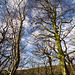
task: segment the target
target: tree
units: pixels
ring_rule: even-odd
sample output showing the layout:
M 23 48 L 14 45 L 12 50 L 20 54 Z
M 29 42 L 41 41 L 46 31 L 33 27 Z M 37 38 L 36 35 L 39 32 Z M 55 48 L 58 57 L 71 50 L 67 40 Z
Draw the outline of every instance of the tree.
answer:
M 53 46 L 53 44 L 49 41 L 47 40 L 49 39 L 45 40 L 40 39 L 40 38 L 39 34 L 35 35 L 36 32 L 32 34 L 35 34 L 31 37 L 34 37 L 33 43 L 31 43 L 34 47 L 34 51 L 32 51 L 33 55 L 39 56 L 37 57 L 41 59 L 45 61 L 44 62 L 45 67 L 47 67 L 47 64 L 45 63 L 49 63 L 50 69 L 50 71 L 51 75 L 53 75 L 52 68 L 52 63 L 54 59 L 51 57 L 49 56 L 57 54 L 53 51 L 51 50 L 54 50 L 50 47 L 48 46 Z M 43 59 L 47 58 L 47 60 L 45 60 Z M 47 75 L 47 70 L 46 73 Z M 35 41 L 34 42 L 34 40 L 35 40 Z
M 1 49 L 0 54 L 1 58 L 1 62 L 0 67 L 1 65 L 1 70 L 5 69 L 3 68 L 8 68 L 8 70 L 6 71 L 8 71 L 10 75 L 14 75 L 16 71 L 17 67 L 18 68 L 20 60 L 20 54 L 21 44 L 20 44 L 22 33 L 21 35 L 23 27 L 23 22 L 25 19 L 26 13 L 25 15 L 26 11 L 25 13 L 26 9 L 25 11 L 26 5 L 26 4 L 25 0 L 17 1 L 15 1 L 13 0 L 13 4 L 10 5 L 10 1 L 4 0 L 5 1 L 1 1 L 1 9 L 0 7 L 1 13 L 0 12 L 1 18 L 1 20 L 3 27 L 2 31 L 1 29 L 2 33 L 1 31 L 2 37 L 0 41 L 0 45 Z M 4 11 L 3 9 L 4 7 Z
M 39 24 L 47 31 L 48 31 L 49 34 L 39 34 L 41 35 L 41 39 L 43 39 L 44 41 L 45 37 L 47 41 L 47 38 L 51 38 L 51 40 L 50 40 L 55 46 L 56 47 L 49 46 L 55 49 L 53 50 L 56 51 L 58 55 L 59 56 L 50 56 L 48 53 L 44 52 L 39 51 L 41 52 L 39 53 L 46 54 L 50 57 L 58 58 L 60 62 L 61 66 L 62 74 L 65 75 L 69 75 L 66 64 L 65 59 L 66 61 L 65 57 L 70 54 L 74 52 L 75 52 L 75 50 L 72 51 L 68 53 L 67 52 L 66 46 L 65 45 L 65 50 L 63 50 L 62 45 L 62 41 L 63 43 L 65 39 L 75 26 L 75 25 L 73 26 L 69 25 L 70 23 L 71 25 L 72 19 L 70 17 L 74 16 L 69 14 L 72 13 L 73 10 L 71 6 L 69 4 L 68 6 L 67 0 L 65 1 L 55 0 L 57 1 L 53 0 L 48 1 L 50 0 L 43 0 L 41 1 L 40 2 L 40 7 L 39 8 L 41 9 L 43 17 L 42 18 L 39 14 L 38 20 L 39 21 L 35 23 L 38 24 Z M 64 29 L 63 31 L 63 27 L 66 23 L 67 24 L 70 26 L 67 28 L 67 33 L 63 35 Z M 67 8 L 64 8 L 65 7 Z

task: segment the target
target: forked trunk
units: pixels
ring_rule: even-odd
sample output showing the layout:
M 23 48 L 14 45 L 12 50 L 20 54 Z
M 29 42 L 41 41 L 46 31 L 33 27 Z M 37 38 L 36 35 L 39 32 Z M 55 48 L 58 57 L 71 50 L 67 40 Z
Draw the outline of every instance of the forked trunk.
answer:
M 59 57 L 58 55 L 61 66 L 62 75 L 69 75 L 69 71 L 68 70 L 65 62 L 65 58 L 64 55 L 60 55 L 59 53 Z
M 56 44 L 58 52 L 58 58 L 60 62 L 61 66 L 61 69 L 62 75 L 69 75 L 68 72 L 68 70 L 66 66 L 64 53 L 63 53 L 61 45 L 60 37 L 56 32 Z

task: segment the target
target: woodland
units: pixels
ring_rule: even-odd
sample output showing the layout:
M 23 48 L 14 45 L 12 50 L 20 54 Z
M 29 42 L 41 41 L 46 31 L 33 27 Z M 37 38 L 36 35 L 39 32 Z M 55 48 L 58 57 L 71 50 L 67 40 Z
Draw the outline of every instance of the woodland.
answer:
M 75 75 L 75 0 L 0 0 L 0 75 Z

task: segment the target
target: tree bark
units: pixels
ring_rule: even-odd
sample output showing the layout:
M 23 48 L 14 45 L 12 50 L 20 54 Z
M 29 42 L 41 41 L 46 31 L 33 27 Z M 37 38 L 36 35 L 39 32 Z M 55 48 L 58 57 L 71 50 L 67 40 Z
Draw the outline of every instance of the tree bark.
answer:
M 52 66 L 52 61 L 51 57 L 47 57 L 49 58 L 49 63 L 50 67 L 51 75 L 53 75 Z
M 65 57 L 61 47 L 61 42 L 59 38 L 59 36 L 56 37 L 58 37 L 56 43 L 57 48 L 58 52 L 58 56 L 61 66 L 62 75 L 69 75 L 69 72 L 66 65 L 65 61 Z

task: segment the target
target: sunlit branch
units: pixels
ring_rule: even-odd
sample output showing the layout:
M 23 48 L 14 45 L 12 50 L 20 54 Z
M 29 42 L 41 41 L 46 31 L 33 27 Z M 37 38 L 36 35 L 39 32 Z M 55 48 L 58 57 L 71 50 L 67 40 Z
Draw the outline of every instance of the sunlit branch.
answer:
M 63 39 L 64 44 L 65 48 L 65 52 L 67 52 L 67 48 L 65 40 Z
M 58 16 L 57 19 L 61 17 L 62 16 L 63 16 L 68 13 L 68 12 L 72 10 L 73 9 L 68 9 L 70 10 L 66 10 L 63 14 Z
M 58 26 L 60 27 L 59 32 L 59 37 L 61 34 L 61 27 L 62 23 Z
M 69 20 L 71 21 L 64 21 L 61 23 L 71 23 L 73 19 Z
M 65 56 L 75 52 L 75 50 L 70 52 L 66 54 L 65 55 Z
M 47 53 L 43 52 L 40 51 L 41 54 L 44 54 L 50 57 L 57 58 L 59 58 L 57 56 L 53 56 Z
M 62 25 L 62 17 L 60 17 L 61 22 L 59 26 L 59 36 L 61 35 L 61 25 Z M 61 2 L 60 5 L 61 5 L 61 15 L 62 15 L 62 5 L 61 5 Z M 59 1 L 60 2 L 60 1 Z
M 55 33 L 51 31 L 47 28 L 40 22 L 36 22 L 35 24 L 41 24 L 43 28 L 50 32 L 51 33 L 55 34 Z
M 56 37 L 51 35 L 40 34 L 37 36 L 41 36 L 39 35 L 44 36 L 46 36 L 43 38 L 51 38 Z

